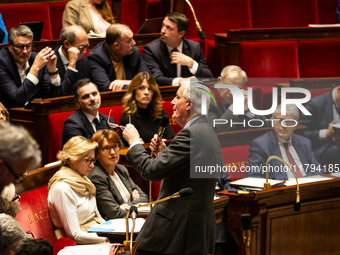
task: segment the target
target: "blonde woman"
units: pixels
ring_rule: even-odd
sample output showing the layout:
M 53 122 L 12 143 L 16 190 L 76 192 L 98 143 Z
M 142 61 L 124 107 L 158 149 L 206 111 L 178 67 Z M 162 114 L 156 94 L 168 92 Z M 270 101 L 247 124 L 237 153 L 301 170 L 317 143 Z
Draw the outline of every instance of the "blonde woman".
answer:
M 49 190 L 48 199 L 48 205 L 52 221 L 55 227 L 59 229 L 63 229 L 67 237 L 74 240 L 78 244 L 82 244 L 101 243 L 106 241 L 106 237 L 100 237 L 95 233 L 87 233 L 86 231 L 92 226 L 98 223 L 104 223 L 105 221 L 100 215 L 97 208 L 95 195 L 96 189 L 92 182 L 87 177 L 94 166 L 96 160 L 95 155 L 95 150 L 97 147 L 97 142 L 90 142 L 85 138 L 81 136 L 75 136 L 64 145 L 63 150 L 59 152 L 57 156 L 61 163 L 62 167 L 54 175 L 50 180 L 48 186 Z M 59 238 L 61 232 L 55 233 Z
M 88 34 L 92 31 L 97 34 L 105 33 L 107 28 L 114 23 L 114 18 L 110 6 L 106 0 L 71 0 L 66 4 L 62 19 L 62 28 L 67 27 L 71 25 L 78 25 L 83 27 Z

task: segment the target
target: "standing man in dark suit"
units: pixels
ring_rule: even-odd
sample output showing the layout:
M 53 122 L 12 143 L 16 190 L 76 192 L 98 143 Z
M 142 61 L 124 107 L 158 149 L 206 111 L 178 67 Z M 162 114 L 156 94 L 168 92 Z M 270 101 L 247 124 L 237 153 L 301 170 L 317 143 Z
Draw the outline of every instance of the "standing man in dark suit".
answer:
M 99 91 L 111 91 L 126 89 L 135 75 L 140 72 L 150 72 L 147 66 L 141 56 L 139 49 L 135 46 L 136 44 L 133 38 L 133 33 L 128 26 L 121 24 L 112 24 L 106 31 L 106 39 L 95 46 L 91 51 L 88 56 L 91 69 L 91 76 L 93 81 L 98 85 Z
M 312 141 L 313 150 L 318 161 L 323 165 L 332 165 L 340 163 L 340 153 L 335 143 L 333 136 L 334 131 L 331 125 L 336 123 L 340 123 L 340 86 L 338 86 L 331 91 L 331 92 L 317 96 L 313 98 L 307 103 L 306 108 L 311 114 L 310 116 L 303 116 L 300 122 L 300 124 L 307 126 L 307 131 L 303 134 Z
M 90 78 L 90 71 L 89 64 L 87 59 L 84 55 L 89 45 L 88 37 L 84 29 L 80 26 L 76 25 L 73 25 L 62 29 L 60 36 L 60 38 L 62 45 L 57 47 L 54 51 L 57 58 L 57 65 L 61 79 L 61 84 L 60 89 L 57 93 L 57 96 L 73 95 L 75 93 L 73 91 L 74 85 L 77 81 L 83 78 Z
M 292 133 L 295 131 L 295 130 L 299 120 L 299 109 L 294 105 L 287 105 L 286 110 L 286 115 L 281 115 L 281 106 L 279 105 L 272 115 L 272 119 L 274 130 L 268 132 L 252 141 L 249 147 L 249 155 L 248 159 L 249 163 L 249 171 L 247 171 L 246 177 L 256 177 L 265 178 L 266 174 L 264 167 L 268 158 L 271 156 L 277 156 L 281 158 L 286 162 L 291 165 L 298 178 L 301 177 L 313 175 L 322 174 L 322 169 L 319 163 L 315 158 L 310 140 L 304 137 Z M 272 159 L 268 164 L 268 168 L 269 178 L 281 180 L 290 178 L 294 178 L 294 176 L 285 166 L 280 160 Z
M 0 100 L 8 109 L 14 107 L 21 107 L 34 98 L 46 98 L 51 96 L 51 90 L 55 90 L 55 86 L 60 86 L 60 79 L 56 65 L 57 59 L 52 49 L 49 47 L 44 48 L 38 53 L 32 52 L 33 33 L 29 27 L 22 25 L 12 28 L 9 33 L 9 45 L 0 51 Z
M 143 53 L 142 55 L 150 70 L 159 85 L 182 85 L 180 84 L 187 81 L 194 76 L 198 78 L 209 78 L 213 76 L 207 64 L 199 43 L 189 40 L 183 39 L 188 29 L 188 20 L 185 15 L 177 12 L 173 12 L 168 14 L 164 19 L 161 31 L 161 37 L 146 45 L 143 49 Z
M 97 131 L 101 129 L 112 129 L 116 131 L 117 130 L 109 126 L 108 121 L 108 116 L 101 113 L 98 110 L 101 105 L 101 97 L 99 92 L 97 86 L 93 83 L 87 78 L 84 78 L 76 83 L 74 88 L 76 104 L 81 108 L 71 115 L 65 120 L 62 135 L 62 146 L 71 138 L 75 136 L 80 135 L 88 139 L 91 139 L 92 135 Z M 111 117 L 110 123 L 114 123 L 114 121 Z
M 187 84 L 180 87 L 171 103 L 174 109 L 172 117 L 183 129 L 176 135 L 171 144 L 167 147 L 161 139 L 153 138 L 150 148 L 154 151 L 156 158 L 151 158 L 140 142 L 138 131 L 129 123 L 122 134 L 131 147 L 126 156 L 128 160 L 144 179 L 155 181 L 162 180 L 159 199 L 165 198 L 186 187 L 191 187 L 194 193 L 190 196 L 169 200 L 154 206 L 137 238 L 140 254 L 173 254 L 180 255 L 184 254 L 203 255 L 214 253 L 215 229 L 216 224 L 213 205 L 214 190 L 217 176 L 198 170 L 208 166 L 223 166 L 221 146 L 211 125 L 203 114 L 201 116 L 201 96 L 204 92 L 196 86 Z
M 248 98 L 247 91 L 243 90 L 244 96 L 244 105 L 245 115 L 234 115 L 233 110 L 233 98 L 232 94 L 230 90 L 226 88 L 217 88 L 217 92 L 221 98 L 222 104 L 215 104 L 213 100 L 211 100 L 209 109 L 208 118 L 211 123 L 213 123 L 215 119 L 220 119 L 228 122 L 221 124 L 216 124 L 214 128 L 217 133 L 240 130 L 248 129 L 248 120 L 255 120 L 250 123 L 254 126 L 268 127 L 269 126 L 267 122 L 263 116 L 256 115 L 250 112 L 248 105 Z M 234 65 L 230 65 L 223 68 L 221 75 L 218 79 L 220 83 L 231 85 L 243 89 L 243 87 L 246 83 L 248 79 L 246 73 L 239 67 Z M 213 95 L 218 103 L 219 101 L 214 93 Z

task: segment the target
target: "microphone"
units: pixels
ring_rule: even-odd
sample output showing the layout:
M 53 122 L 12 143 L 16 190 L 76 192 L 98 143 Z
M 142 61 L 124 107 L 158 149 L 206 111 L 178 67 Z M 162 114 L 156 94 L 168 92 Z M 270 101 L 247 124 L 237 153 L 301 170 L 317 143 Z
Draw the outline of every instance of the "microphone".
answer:
M 130 242 L 130 251 L 132 251 L 132 244 L 133 236 L 135 225 L 135 220 L 138 214 L 138 210 L 136 206 L 131 206 L 129 210 L 132 220 L 133 218 L 133 223 L 131 231 Z
M 286 165 L 293 174 L 296 180 L 297 188 L 296 193 L 296 197 L 294 205 L 294 211 L 300 211 L 301 205 L 300 200 L 299 185 L 297 177 L 294 171 L 289 164 L 279 157 L 275 156 L 271 156 L 267 159 L 266 164 L 267 169 L 266 174 L 266 183 L 264 183 L 264 190 L 270 189 L 271 187 L 270 183 L 268 181 L 268 164 L 271 159 L 276 159 L 280 161 Z
M 169 122 L 169 117 L 167 116 L 163 116 L 160 122 L 158 132 L 157 131 L 158 138 L 163 135 L 166 128 Z M 153 157 L 153 152 L 152 150 L 150 156 Z
M 185 0 L 189 6 L 193 15 L 196 25 L 196 26 L 198 30 L 198 34 L 200 39 L 203 40 L 206 38 L 205 34 L 200 25 L 196 17 L 195 12 L 190 2 L 188 1 L 190 0 Z
M 250 214 L 242 214 L 241 217 L 241 225 L 243 232 L 243 236 L 244 242 L 246 246 L 246 253 L 247 255 L 250 254 L 250 249 L 251 233 L 252 223 L 252 219 Z
M 125 218 L 126 220 L 126 239 L 124 242 L 124 252 L 119 254 L 130 254 L 130 251 L 132 255 L 132 250 L 133 236 L 135 224 L 135 220 L 138 214 L 138 210 L 136 206 L 131 206 Z M 131 231 L 131 236 L 129 241 L 129 225 L 128 220 L 130 214 L 133 222 L 133 223 Z
M 142 205 L 140 205 L 136 208 L 139 208 L 154 204 L 160 203 L 166 201 L 170 199 L 184 197 L 189 196 L 193 194 L 193 191 L 191 187 L 186 187 L 188 188 L 184 188 L 177 192 L 172 195 L 169 196 L 159 200 L 152 202 L 147 203 Z

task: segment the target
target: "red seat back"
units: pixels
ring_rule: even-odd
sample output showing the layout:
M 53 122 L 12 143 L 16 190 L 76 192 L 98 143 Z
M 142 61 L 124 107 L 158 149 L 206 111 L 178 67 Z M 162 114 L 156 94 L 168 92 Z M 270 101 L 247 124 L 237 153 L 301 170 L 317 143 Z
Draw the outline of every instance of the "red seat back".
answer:
M 65 2 L 52 2 L 49 4 L 50 6 L 51 23 L 52 27 L 52 33 L 53 39 L 60 39 L 60 34 L 62 27 L 62 18 L 65 7 L 67 3 L 67 1 Z
M 228 172 L 232 181 L 239 180 L 237 179 L 245 178 L 246 172 L 246 168 L 244 167 L 248 166 L 249 146 L 250 145 L 244 145 L 240 146 L 226 147 L 222 148 L 222 151 L 224 166 L 226 166 Z
M 0 12 L 2 15 L 2 17 L 8 31 L 13 27 L 17 26 L 21 23 L 26 22 L 34 22 L 43 21 L 44 23 L 43 27 L 42 36 L 41 36 L 43 40 L 53 40 L 52 33 L 49 4 L 22 4 L 18 5 L 0 5 Z
M 175 135 L 183 128 L 178 125 L 178 123 L 172 118 L 173 110 L 173 106 L 171 105 L 171 101 L 169 100 L 170 101 L 165 101 L 162 103 L 162 107 L 166 113 L 170 118 L 169 121 L 172 128 L 175 134 Z

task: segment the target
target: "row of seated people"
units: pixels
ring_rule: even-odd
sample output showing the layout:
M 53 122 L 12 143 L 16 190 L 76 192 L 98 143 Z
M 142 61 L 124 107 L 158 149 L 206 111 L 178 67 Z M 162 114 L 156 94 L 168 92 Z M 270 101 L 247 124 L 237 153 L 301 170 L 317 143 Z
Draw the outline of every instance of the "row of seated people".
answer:
M 46 98 L 73 94 L 73 84 L 81 78 L 90 77 L 98 86 L 100 91 L 120 90 L 129 85 L 134 75 L 141 71 L 150 72 L 155 78 L 159 86 L 166 85 L 177 85 L 189 79 L 181 77 L 196 76 L 200 78 L 213 76 L 208 67 L 199 43 L 184 39 L 185 34 L 188 27 L 188 19 L 181 13 L 171 13 L 163 20 L 162 36 L 144 47 L 142 58 L 135 44 L 132 31 L 127 26 L 120 24 L 114 24 L 109 26 L 106 31 L 106 39 L 91 50 L 87 59 L 84 55 L 89 44 L 86 32 L 80 26 L 71 26 L 61 31 L 61 39 L 63 45 L 54 50 L 48 47 L 44 48 L 38 53 L 32 52 L 32 45 L 33 33 L 29 28 L 22 25 L 11 29 L 9 33 L 9 46 L 0 50 L 0 75 L 3 77 L 0 82 L 0 100 L 8 108 L 24 106 L 27 102 L 35 98 Z

